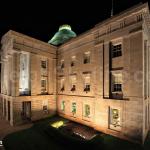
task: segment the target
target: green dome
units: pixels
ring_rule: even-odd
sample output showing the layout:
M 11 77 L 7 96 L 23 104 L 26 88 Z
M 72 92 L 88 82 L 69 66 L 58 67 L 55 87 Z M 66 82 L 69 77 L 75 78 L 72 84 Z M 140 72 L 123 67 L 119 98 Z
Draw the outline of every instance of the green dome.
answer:
M 55 33 L 55 34 L 52 38 L 52 39 L 48 41 L 49 44 L 56 45 L 56 46 L 64 43 L 70 39 L 74 37 L 76 37 L 76 33 L 71 30 L 71 26 L 69 25 L 63 25 L 59 27 L 59 31 Z

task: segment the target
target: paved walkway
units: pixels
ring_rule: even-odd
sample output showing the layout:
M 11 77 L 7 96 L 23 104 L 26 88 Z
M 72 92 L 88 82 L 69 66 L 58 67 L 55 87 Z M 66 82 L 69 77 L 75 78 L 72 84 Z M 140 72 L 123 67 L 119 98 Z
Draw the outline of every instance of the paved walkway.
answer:
M 10 126 L 9 122 L 3 119 L 1 112 L 0 110 L 0 140 L 1 142 L 3 138 L 7 135 L 14 132 L 25 129 L 29 128 L 33 125 L 31 124 L 29 124 L 17 126 L 13 127 L 14 126 Z M 4 150 L 5 149 L 0 146 L 0 150 Z

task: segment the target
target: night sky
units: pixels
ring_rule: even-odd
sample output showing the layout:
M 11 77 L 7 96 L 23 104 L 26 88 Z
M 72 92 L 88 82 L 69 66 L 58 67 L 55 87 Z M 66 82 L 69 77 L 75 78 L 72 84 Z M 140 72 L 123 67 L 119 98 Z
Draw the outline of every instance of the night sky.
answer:
M 111 7 L 111 0 L 96 0 L 98 1 L 91 0 L 87 0 L 78 2 L 74 0 L 67 1 L 63 0 L 48 0 L 49 2 L 44 1 L 46 0 L 41 0 L 41 2 L 35 1 L 28 1 L 21 0 L 15 4 L 15 0 L 4 1 L 6 2 L 0 5 L 0 37 L 10 29 L 14 30 L 46 42 L 51 38 L 58 29 L 61 24 L 67 24 L 71 25 L 73 31 L 77 33 L 77 35 L 82 33 L 92 28 L 96 24 L 110 17 Z M 114 15 L 126 9 L 142 2 L 147 2 L 147 0 L 114 0 Z M 149 0 L 149 4 L 150 4 L 150 0 Z

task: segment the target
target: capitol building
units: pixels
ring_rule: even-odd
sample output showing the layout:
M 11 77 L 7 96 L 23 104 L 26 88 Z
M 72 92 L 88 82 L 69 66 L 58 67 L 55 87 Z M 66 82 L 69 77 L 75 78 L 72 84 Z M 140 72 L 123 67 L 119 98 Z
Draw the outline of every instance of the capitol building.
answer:
M 98 131 L 122 138 L 143 143 L 150 128 L 150 39 L 150 15 L 148 3 L 140 4 L 111 17 L 96 25 L 91 29 L 80 35 L 76 35 L 70 25 L 64 25 L 60 26 L 57 32 L 48 42 L 44 42 L 15 31 L 11 30 L 4 34 L 1 40 L 1 84 L 0 104 L 4 118 L 9 121 L 11 126 L 19 125 L 27 123 L 57 114 L 68 119 L 91 127 Z

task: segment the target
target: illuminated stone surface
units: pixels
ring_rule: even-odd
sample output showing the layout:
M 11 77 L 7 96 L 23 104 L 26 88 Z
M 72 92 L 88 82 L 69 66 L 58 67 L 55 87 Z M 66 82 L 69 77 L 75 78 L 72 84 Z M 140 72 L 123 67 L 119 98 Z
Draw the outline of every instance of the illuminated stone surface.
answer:
M 150 70 L 150 57 L 149 46 L 150 40 L 149 29 L 148 25 L 150 21 L 148 4 L 143 4 L 123 12 L 97 25 L 92 29 L 68 42 L 63 43 L 65 39 L 59 39 L 61 43 L 55 44 L 63 44 L 58 47 L 35 39 L 14 31 L 7 32 L 2 38 L 1 45 L 2 43 L 1 59 L 2 63 L 1 78 L 1 101 L 3 108 L 3 116 L 13 125 L 21 124 L 51 116 L 57 113 L 62 116 L 71 120 L 90 126 L 97 130 L 126 139 L 137 141 L 143 143 L 149 130 L 150 122 L 150 79 L 148 73 Z M 28 52 L 30 60 L 29 68 L 20 73 L 20 65 L 22 61 L 20 58 L 23 52 Z M 62 26 L 56 35 L 67 30 L 67 33 L 71 31 L 70 26 Z M 20 95 L 20 88 L 32 90 L 28 95 Z M 23 79 L 30 80 L 29 84 L 23 84 Z M 24 77 L 24 72 L 31 76 Z M 76 111 L 72 112 L 72 105 Z M 117 110 L 115 116 L 113 110 Z

